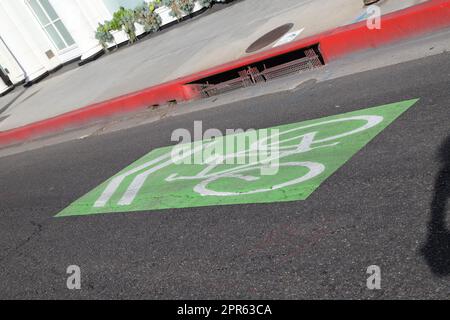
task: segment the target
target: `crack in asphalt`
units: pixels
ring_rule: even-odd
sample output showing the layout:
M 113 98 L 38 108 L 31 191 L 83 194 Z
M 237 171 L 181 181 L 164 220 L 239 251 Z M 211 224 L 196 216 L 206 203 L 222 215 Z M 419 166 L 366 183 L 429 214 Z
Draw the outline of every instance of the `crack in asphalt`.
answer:
M 35 228 L 34 229 L 30 235 L 13 248 L 9 250 L 7 251 L 9 251 L 4 257 L 0 258 L 0 262 L 2 263 L 11 258 L 17 254 L 21 255 L 19 251 L 30 242 L 30 241 L 39 236 L 43 229 L 43 225 L 34 221 L 30 221 L 31 225 Z

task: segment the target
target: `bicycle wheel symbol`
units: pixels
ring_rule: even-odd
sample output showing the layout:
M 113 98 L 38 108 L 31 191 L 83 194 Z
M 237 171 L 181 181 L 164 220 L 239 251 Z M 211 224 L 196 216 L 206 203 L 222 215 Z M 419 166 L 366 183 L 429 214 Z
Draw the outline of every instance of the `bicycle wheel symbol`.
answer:
M 255 171 L 260 173 L 263 166 L 255 166 L 248 168 L 221 175 L 216 175 L 206 179 L 201 182 L 194 187 L 194 191 L 203 196 L 221 196 L 223 197 L 249 195 L 259 193 L 269 192 L 304 182 L 313 178 L 325 171 L 325 167 L 323 164 L 312 162 L 289 162 L 287 163 L 281 163 L 277 165 L 280 167 L 302 167 L 308 169 L 307 173 L 300 176 L 272 186 L 269 188 L 262 188 L 245 192 L 228 192 L 212 190 L 209 186 L 210 184 L 224 178 L 233 178 L 243 180 L 249 182 L 260 180 L 262 175 L 245 175 L 244 173 Z

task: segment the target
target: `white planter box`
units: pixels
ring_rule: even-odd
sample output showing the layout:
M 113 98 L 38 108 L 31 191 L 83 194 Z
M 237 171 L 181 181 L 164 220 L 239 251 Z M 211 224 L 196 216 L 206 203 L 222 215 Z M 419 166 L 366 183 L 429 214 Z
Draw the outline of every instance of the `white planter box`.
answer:
M 123 43 L 129 40 L 127 34 L 123 31 L 116 31 L 112 32 L 112 34 L 114 37 L 117 44 L 119 44 Z M 136 35 L 138 36 L 142 35 L 145 31 L 143 26 L 137 23 L 135 23 L 136 31 Z M 115 46 L 116 44 L 114 43 L 115 44 L 110 44 L 110 48 Z
M 159 14 L 162 20 L 161 26 L 163 26 L 177 20 L 175 17 L 173 17 L 170 15 L 171 9 L 165 6 L 163 6 L 158 8 L 154 11 L 158 14 Z
M 165 6 L 161 6 L 154 11 L 160 15 L 162 21 L 161 23 L 161 27 L 165 25 L 169 24 L 177 20 L 177 18 L 170 15 L 171 11 L 170 7 Z M 128 37 L 124 31 L 116 31 L 112 33 L 114 37 L 117 44 L 120 44 L 128 41 Z M 144 33 L 145 31 L 142 25 L 136 23 L 136 33 L 138 36 Z M 202 10 L 204 7 L 197 1 L 193 9 L 193 13 Z M 111 48 L 115 46 L 115 43 L 108 46 Z M 182 16 L 183 18 L 189 14 L 186 14 Z
M 162 20 L 161 26 L 162 26 L 166 25 L 175 21 L 177 21 L 177 18 L 170 15 L 171 10 L 169 7 L 165 6 L 161 6 L 154 11 L 159 14 Z M 203 6 L 198 3 L 200 2 L 196 2 L 192 13 L 194 13 L 204 8 Z M 181 17 L 184 17 L 188 15 L 189 14 L 186 14 Z

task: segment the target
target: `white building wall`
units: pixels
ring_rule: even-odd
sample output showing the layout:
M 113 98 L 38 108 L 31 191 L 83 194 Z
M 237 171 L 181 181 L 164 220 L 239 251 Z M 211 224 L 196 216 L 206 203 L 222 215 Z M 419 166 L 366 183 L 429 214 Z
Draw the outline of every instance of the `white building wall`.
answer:
M 6 86 L 6 83 L 5 85 L 1 79 L 0 80 L 0 94 L 1 94 L 8 90 L 10 88 Z
M 19 62 L 26 71 L 27 80 L 32 81 L 47 72 L 57 67 L 63 63 L 79 57 L 86 59 L 103 50 L 95 38 L 95 32 L 99 22 L 111 19 L 113 11 L 108 10 L 104 0 L 49 0 L 52 6 L 76 43 L 77 44 L 62 50 L 58 50 L 44 30 L 26 2 L 26 0 L 0 0 L 0 34 Z M 10 71 L 9 77 L 13 83 L 18 83 L 25 79 L 25 75 L 14 59 L 0 43 L 0 64 Z M 120 43 L 127 40 L 125 32 L 115 32 L 116 41 Z M 50 58 L 46 54 L 50 49 L 55 56 Z M 4 83 L 0 80 L 0 92 L 4 91 Z
M 0 95 L 5 92 L 8 91 L 9 87 L 3 82 L 1 78 L 0 79 Z
M 76 44 L 62 50 L 58 50 L 42 27 L 25 0 L 0 0 L 0 35 L 13 53 L 15 57 L 26 72 L 27 80 L 32 81 L 45 73 L 54 69 L 63 63 L 78 57 L 86 59 L 101 51 L 101 47 L 95 38 L 95 34 L 98 24 L 111 19 L 114 12 L 121 6 L 133 9 L 144 0 L 49 0 L 61 20 L 74 40 Z M 25 79 L 24 72 L 0 41 L 0 64 L 9 70 L 9 76 L 12 82 L 16 84 Z M 177 20 L 169 15 L 170 9 L 166 7 L 161 7 L 157 11 L 161 16 L 163 25 Z M 129 40 L 123 31 L 113 33 L 117 44 Z M 137 35 L 144 33 L 142 26 L 137 25 Z M 5 84 L 0 80 L 0 92 L 4 91 Z M 199 10 L 203 7 L 197 3 L 194 12 Z M 48 57 L 46 53 L 51 50 L 53 57 Z
M 101 51 L 102 49 L 95 37 L 95 33 L 99 23 L 104 23 L 104 21 L 112 19 L 112 14 L 121 6 L 134 7 L 143 2 L 141 0 L 49 0 L 79 47 L 79 54 L 82 60 L 87 59 L 92 56 Z M 123 31 L 118 32 L 113 32 L 115 39 L 118 44 L 129 40 Z M 142 27 L 137 26 L 137 35 L 142 34 L 144 31 Z
M 2 41 L 0 41 L 0 65 L 4 68 L 5 68 L 10 72 L 7 75 L 10 79 L 13 84 L 19 83 L 20 82 L 25 79 L 25 75 L 24 73 Z M 2 83 L 1 78 L 0 80 L 0 86 Z M 3 91 L 1 90 L 0 90 L 1 93 Z
M 92 0 L 88 1 L 82 0 L 50 0 L 50 2 L 61 19 L 78 46 L 76 56 L 81 56 L 81 60 L 88 58 L 102 50 L 102 49 L 95 37 L 95 33 L 99 19 L 101 16 L 101 12 L 95 12 L 101 8 L 97 8 L 95 3 L 102 0 Z
M 106 6 L 110 12 L 114 12 L 118 10 L 120 7 L 129 8 L 134 8 L 139 5 L 143 3 L 143 0 L 103 0 Z
M 45 34 L 25 3 L 24 1 L 12 0 L 2 0 L 0 3 L 0 31 L 3 39 L 26 71 L 29 80 L 33 80 L 50 70 L 54 69 L 62 63 L 56 55 L 52 58 L 48 58 L 45 52 L 51 50 L 56 53 Z M 7 61 L 2 61 L 2 65 L 12 69 L 15 67 Z M 18 79 L 11 79 L 15 81 Z

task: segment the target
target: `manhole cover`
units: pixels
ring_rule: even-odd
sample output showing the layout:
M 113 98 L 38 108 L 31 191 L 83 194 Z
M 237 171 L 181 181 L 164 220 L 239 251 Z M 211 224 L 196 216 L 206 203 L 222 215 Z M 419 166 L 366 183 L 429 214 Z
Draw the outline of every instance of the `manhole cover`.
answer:
M 261 37 L 252 44 L 250 45 L 246 51 L 246 53 L 251 53 L 259 50 L 269 45 L 277 40 L 287 33 L 290 29 L 291 30 L 294 25 L 295 24 L 289 23 L 284 25 L 283 25 L 267 33 Z

